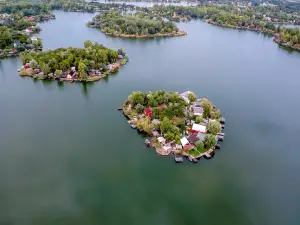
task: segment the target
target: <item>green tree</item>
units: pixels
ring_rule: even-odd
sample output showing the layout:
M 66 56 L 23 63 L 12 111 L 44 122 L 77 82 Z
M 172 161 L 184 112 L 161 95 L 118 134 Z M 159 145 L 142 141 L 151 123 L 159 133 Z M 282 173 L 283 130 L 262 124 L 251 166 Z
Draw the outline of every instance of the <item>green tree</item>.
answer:
M 78 67 L 79 76 L 81 79 L 86 81 L 87 79 L 87 75 L 85 71 L 86 67 L 86 65 L 82 62 L 80 60 Z
M 202 116 L 198 116 L 195 118 L 195 122 L 198 124 L 201 123 L 203 119 Z
M 188 96 L 188 97 L 191 103 L 192 102 L 193 102 L 197 100 L 197 96 L 192 92 L 190 92 Z
M 200 140 L 198 140 L 195 144 L 196 147 L 199 152 L 203 152 L 204 148 L 204 143 Z
M 130 102 L 134 105 L 139 104 L 144 105 L 145 101 L 145 93 L 141 92 L 133 92 L 129 97 Z
M 160 129 L 163 133 L 167 133 L 167 132 L 172 130 L 173 126 L 173 125 L 169 119 L 168 117 L 164 117 L 160 124 Z
M 205 137 L 204 142 L 203 142 L 206 149 L 209 149 L 213 147 L 217 144 L 216 136 L 212 134 L 207 134 Z
M 204 112 L 203 113 L 203 117 L 206 118 L 210 116 L 210 113 L 212 109 L 212 106 L 211 101 L 210 103 L 207 99 L 203 98 L 201 102 L 201 107 L 202 107 Z
M 61 70 L 56 70 L 55 73 L 56 76 L 60 78 L 62 74 L 63 71 Z
M 50 73 L 51 71 L 51 70 L 48 64 L 46 63 L 41 63 L 40 65 L 41 69 L 44 73 L 46 75 Z
M 89 40 L 87 40 L 84 42 L 84 46 L 85 48 L 94 47 L 94 43 Z
M 209 121 L 207 125 L 207 128 L 208 132 L 215 135 L 220 132 L 221 128 L 221 126 L 219 122 L 217 121 Z
M 143 113 L 145 108 L 144 106 L 138 103 L 135 107 L 136 112 L 139 114 Z

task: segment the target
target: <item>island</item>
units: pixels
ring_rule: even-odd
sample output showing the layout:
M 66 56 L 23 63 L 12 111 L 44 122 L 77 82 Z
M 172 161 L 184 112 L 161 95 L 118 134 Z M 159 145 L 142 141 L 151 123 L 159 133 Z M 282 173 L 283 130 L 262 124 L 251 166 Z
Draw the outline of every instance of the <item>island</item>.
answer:
M 178 27 L 174 23 L 159 16 L 155 17 L 148 16 L 148 15 L 141 11 L 139 11 L 133 14 L 127 13 L 122 13 L 118 11 L 114 10 L 110 10 L 110 11 L 99 14 L 92 19 L 87 25 L 90 27 L 100 28 L 101 31 L 107 35 L 116 37 L 129 38 L 140 38 L 163 37 L 169 37 L 182 36 L 187 34 L 183 31 L 179 31 Z
M 133 92 L 124 103 L 121 109 L 128 120 L 129 125 L 148 137 L 145 142 L 147 146 L 153 147 L 159 155 L 164 155 L 175 154 L 175 162 L 183 162 L 182 156 L 186 157 L 191 161 L 196 163 L 201 157 L 210 158 L 214 155 L 216 149 L 220 149 L 220 145 L 217 141 L 223 141 L 225 134 L 221 132 L 225 127 L 225 119 L 221 116 L 221 112 L 206 98 L 199 99 L 193 92 L 187 91 L 180 94 L 176 92 L 162 90 L 154 92 Z
M 20 54 L 23 65 L 19 70 L 19 76 L 28 76 L 42 80 L 46 79 L 62 81 L 81 82 L 86 82 L 97 81 L 107 76 L 110 72 L 114 72 L 127 63 L 128 57 L 122 49 L 115 50 L 107 48 L 97 43 L 94 43 L 88 40 L 84 42 L 84 48 L 60 48 L 43 52 L 25 51 Z

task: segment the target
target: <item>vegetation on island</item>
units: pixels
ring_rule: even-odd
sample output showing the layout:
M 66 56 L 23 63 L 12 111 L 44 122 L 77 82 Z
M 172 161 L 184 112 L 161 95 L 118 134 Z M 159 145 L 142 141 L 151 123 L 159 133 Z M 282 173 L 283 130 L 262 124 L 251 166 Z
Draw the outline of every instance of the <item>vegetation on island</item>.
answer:
M 41 50 L 42 48 L 42 42 L 40 38 L 30 37 L 22 32 L 18 31 L 16 31 L 5 26 L 0 27 L 0 58 L 6 57 L 9 56 L 15 56 L 19 54 L 19 52 L 21 52 L 27 50 Z
M 146 135 L 152 137 L 151 143 L 158 153 L 164 155 L 170 154 L 171 152 L 188 156 L 197 157 L 203 153 L 214 148 L 217 143 L 217 137 L 221 130 L 220 118 L 221 114 L 219 110 L 215 108 L 213 104 L 205 98 L 200 99 L 192 92 L 185 92 L 181 94 L 174 92 L 160 90 L 155 92 L 133 92 L 123 104 L 123 112 L 129 119 L 128 123 L 133 127 L 141 131 Z M 187 139 L 189 143 L 182 142 Z
M 278 33 L 275 35 L 274 40 L 276 42 L 287 47 L 300 51 L 300 29 L 298 28 L 278 28 Z
M 123 37 L 141 37 L 164 36 L 181 36 L 187 34 L 184 32 L 179 30 L 177 26 L 172 22 L 163 20 L 163 18 L 150 16 L 142 12 L 137 12 L 133 14 L 123 14 L 118 11 L 114 10 L 109 11 L 104 13 L 99 14 L 92 19 L 88 24 L 88 26 L 93 27 L 100 28 L 102 32 L 108 35 L 118 36 Z
M 20 76 L 32 76 L 39 79 L 58 79 L 62 81 L 93 81 L 98 80 L 108 75 L 109 72 L 114 72 L 127 62 L 128 58 L 122 49 L 116 50 L 107 48 L 97 43 L 93 43 L 90 41 L 85 41 L 84 48 L 60 48 L 43 52 L 26 51 L 21 54 L 21 58 L 23 65 L 19 72 Z

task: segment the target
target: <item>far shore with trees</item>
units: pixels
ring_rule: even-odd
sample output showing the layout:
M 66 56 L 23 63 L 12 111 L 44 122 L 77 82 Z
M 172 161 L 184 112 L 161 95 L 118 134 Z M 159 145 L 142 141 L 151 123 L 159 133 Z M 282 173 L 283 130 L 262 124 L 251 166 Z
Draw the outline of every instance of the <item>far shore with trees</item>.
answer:
M 84 48 L 60 48 L 53 50 L 49 50 L 44 52 L 26 51 L 21 54 L 21 58 L 23 65 L 19 71 L 19 76 L 29 76 L 41 80 L 47 79 L 63 81 L 71 81 L 86 82 L 97 81 L 107 76 L 110 72 L 114 72 L 127 63 L 128 59 L 125 52 L 121 49 L 115 50 L 107 48 L 97 43 L 93 43 L 90 41 L 85 41 Z
M 179 31 L 178 27 L 171 21 L 167 21 L 160 17 L 152 17 L 142 12 L 137 12 L 133 14 L 122 14 L 121 12 L 113 10 L 109 10 L 111 11 L 99 14 L 92 19 L 87 25 L 90 27 L 100 28 L 101 31 L 107 35 L 110 35 L 115 37 L 132 38 L 137 38 L 160 37 L 169 37 L 182 36 L 187 34 L 183 31 Z

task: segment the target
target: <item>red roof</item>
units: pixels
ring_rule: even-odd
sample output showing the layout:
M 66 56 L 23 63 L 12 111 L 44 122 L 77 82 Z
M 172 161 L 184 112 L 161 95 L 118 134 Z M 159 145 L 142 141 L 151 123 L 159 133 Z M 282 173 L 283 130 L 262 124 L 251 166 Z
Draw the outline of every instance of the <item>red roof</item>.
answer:
M 198 133 L 198 131 L 191 129 L 189 130 L 188 131 L 188 132 L 193 134 Z
M 152 117 L 152 112 L 150 107 L 149 107 L 145 109 L 145 112 L 146 116 L 151 117 Z
M 183 150 L 190 150 L 194 148 L 194 146 L 190 144 L 186 144 L 183 148 L 185 149 Z

